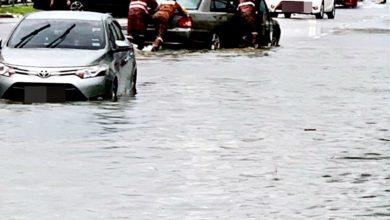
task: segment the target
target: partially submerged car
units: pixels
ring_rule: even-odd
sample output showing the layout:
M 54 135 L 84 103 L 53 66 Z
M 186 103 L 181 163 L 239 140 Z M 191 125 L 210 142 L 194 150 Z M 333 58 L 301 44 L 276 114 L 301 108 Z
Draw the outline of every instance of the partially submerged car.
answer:
M 0 54 L 0 98 L 5 99 L 28 102 L 43 102 L 72 101 L 100 99 L 107 99 L 116 100 L 119 95 L 136 95 L 136 82 L 137 68 L 133 46 L 124 36 L 118 23 L 111 15 L 93 12 L 63 11 L 43 11 L 30 14 L 23 18 L 11 33 L 9 38 L 1 49 Z
M 284 14 L 284 18 L 290 18 L 292 14 L 311 14 L 315 15 L 316 19 L 323 19 L 325 13 L 329 19 L 335 19 L 335 0 L 267 0 L 267 3 L 272 16 L 276 17 L 280 14 Z
M 177 45 L 189 47 L 200 47 L 212 49 L 218 49 L 224 47 L 238 47 L 242 41 L 241 30 L 241 22 L 238 14 L 236 1 L 228 0 L 177 0 L 189 13 L 190 17 L 185 17 L 177 14 L 172 20 L 165 36 L 163 45 Z M 279 42 L 280 35 L 280 27 L 278 22 L 271 17 L 265 2 L 261 0 L 260 9 L 260 13 L 258 14 L 259 40 L 264 46 L 272 44 L 272 36 L 277 37 L 273 42 Z M 157 32 L 154 24 L 150 23 L 147 30 L 146 41 L 151 42 L 155 39 Z M 279 34 L 273 34 L 275 29 Z M 157 0 L 161 2 L 163 0 Z

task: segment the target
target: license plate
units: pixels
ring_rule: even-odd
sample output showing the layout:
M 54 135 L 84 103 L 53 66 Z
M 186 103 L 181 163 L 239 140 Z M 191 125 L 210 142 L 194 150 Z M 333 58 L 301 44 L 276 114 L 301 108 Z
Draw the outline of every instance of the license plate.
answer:
M 50 102 L 48 103 L 64 102 L 65 100 L 65 86 L 56 85 L 54 86 L 25 86 L 24 93 L 24 102 L 27 103 L 41 103 Z
M 293 1 L 283 1 L 282 4 L 282 12 L 293 13 L 311 13 L 312 11 L 312 2 Z

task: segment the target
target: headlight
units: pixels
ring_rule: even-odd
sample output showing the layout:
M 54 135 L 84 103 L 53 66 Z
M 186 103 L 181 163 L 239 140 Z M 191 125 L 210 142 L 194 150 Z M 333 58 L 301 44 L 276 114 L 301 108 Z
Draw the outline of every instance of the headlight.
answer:
M 15 71 L 15 70 L 1 63 L 0 64 L 0 75 L 9 77 L 16 72 Z
M 96 65 L 98 66 L 93 66 L 80 70 L 77 71 L 76 74 L 78 76 L 81 78 L 85 79 L 86 78 L 90 78 L 99 76 L 103 76 L 107 74 L 108 68 L 108 66 L 104 65 Z

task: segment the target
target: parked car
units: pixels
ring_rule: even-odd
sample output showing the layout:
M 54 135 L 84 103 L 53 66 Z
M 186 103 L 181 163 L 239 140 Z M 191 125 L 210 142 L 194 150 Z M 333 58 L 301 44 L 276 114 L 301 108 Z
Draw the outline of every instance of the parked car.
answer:
M 335 0 L 266 0 L 270 11 L 273 17 L 277 17 L 279 13 L 280 14 L 284 14 L 284 18 L 290 18 L 292 14 L 311 14 L 315 15 L 316 19 L 323 19 L 325 13 L 329 19 L 334 19 L 335 15 Z
M 111 15 L 93 12 L 65 11 L 42 11 L 27 15 L 18 23 L 1 49 L 0 58 L 0 98 L 27 102 L 76 101 L 80 100 L 109 99 L 116 100 L 119 95 L 136 95 L 136 84 L 137 68 L 133 46 L 124 36 L 118 23 Z
M 236 1 L 226 0 L 176 0 L 188 11 L 190 16 L 186 17 L 179 15 L 174 16 L 167 31 L 163 45 L 183 45 L 189 47 L 202 47 L 212 49 L 218 49 L 224 47 L 237 47 L 242 40 L 241 31 L 241 22 L 238 14 Z M 278 22 L 269 16 L 268 8 L 263 6 L 259 14 L 258 19 L 260 38 L 259 42 L 266 44 L 271 43 L 271 37 L 273 30 L 280 29 Z M 157 34 L 155 25 L 152 22 L 148 27 L 146 37 L 147 42 L 152 42 L 155 38 Z M 267 3 L 262 0 L 263 4 Z M 160 2 L 163 0 L 157 0 Z
M 1 2 L 1 4 L 8 4 L 6 5 L 16 4 L 24 1 L 20 0 L 0 0 Z
M 358 0 L 335 0 L 335 4 L 345 6 L 343 7 L 347 7 L 356 8 L 358 4 Z
M 105 0 L 71 0 L 72 3 L 76 3 L 86 11 L 92 11 L 106 13 L 110 13 L 116 16 L 121 16 L 126 17 L 128 12 L 129 2 L 129 0 L 109 0 L 111 1 Z M 50 8 L 50 1 L 48 0 L 32 0 L 34 4 L 33 5 L 34 8 L 44 10 L 49 10 Z

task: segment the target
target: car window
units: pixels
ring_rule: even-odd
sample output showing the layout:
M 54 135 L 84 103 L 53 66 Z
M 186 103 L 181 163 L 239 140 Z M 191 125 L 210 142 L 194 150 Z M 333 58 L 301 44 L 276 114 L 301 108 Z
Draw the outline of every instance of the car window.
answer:
M 258 17 L 259 21 L 257 21 L 263 25 L 266 25 L 266 22 L 269 17 L 270 19 L 268 8 L 265 1 L 263 0 L 261 0 L 258 7 L 259 7 L 258 12 Z
M 116 45 L 115 41 L 120 40 L 124 40 L 124 37 L 120 29 L 116 28 L 116 27 L 113 21 L 110 21 L 108 24 L 109 34 L 109 38 L 110 44 L 113 48 L 117 47 L 114 45 Z
M 263 13 L 265 13 L 263 14 L 268 13 L 268 8 L 266 2 L 263 0 L 261 0 L 259 6 L 259 12 Z
M 123 40 L 121 41 L 125 40 L 125 38 L 121 29 L 120 24 L 119 26 L 118 22 L 114 21 L 111 22 L 112 30 L 114 33 L 115 31 L 115 39 L 118 40 Z
M 199 9 L 198 8 L 201 0 L 177 0 L 177 1 L 180 5 L 186 9 L 191 10 Z M 157 0 L 157 1 L 159 4 L 165 0 Z
M 110 34 L 113 39 L 111 40 L 119 40 L 119 37 L 117 32 L 112 24 L 113 23 L 109 23 L 109 28 Z
M 227 12 L 229 8 L 229 4 L 228 0 L 211 0 L 210 5 L 210 11 L 215 12 Z
M 15 48 L 48 48 L 46 47 L 57 48 L 85 49 L 94 50 L 104 48 L 106 44 L 104 34 L 104 29 L 101 21 L 97 21 L 65 20 L 60 20 L 26 19 L 21 22 L 10 37 L 7 46 Z

